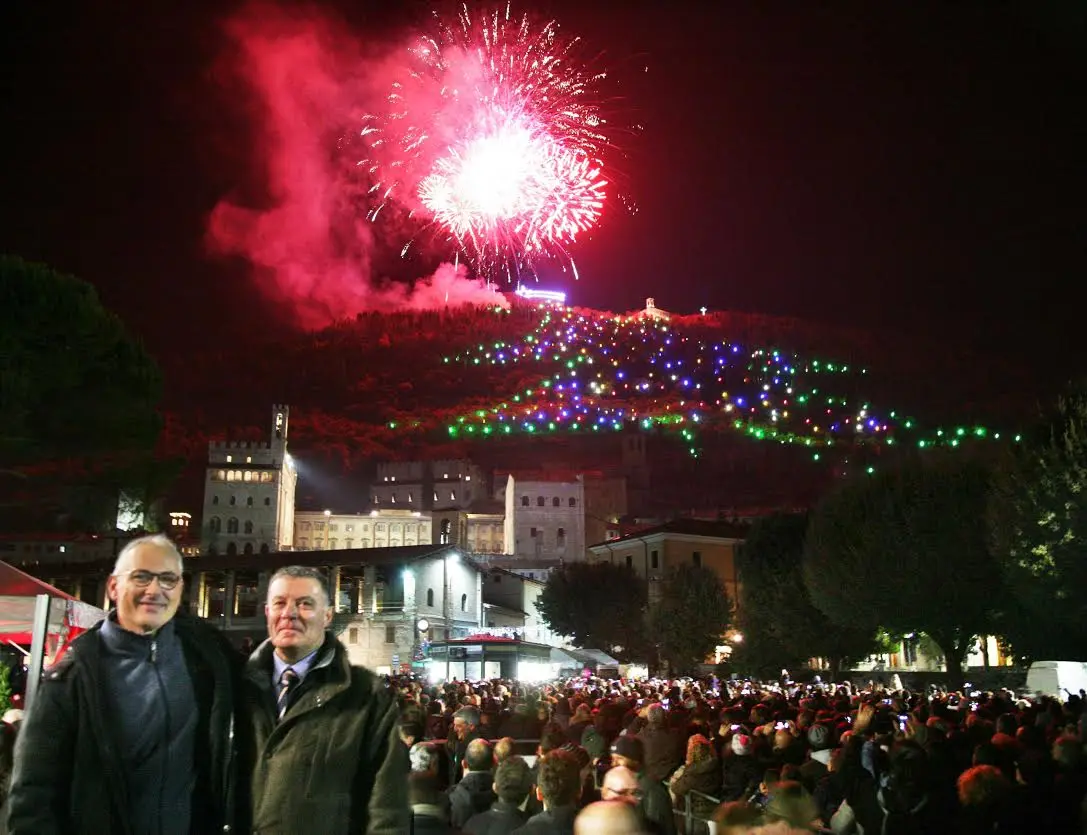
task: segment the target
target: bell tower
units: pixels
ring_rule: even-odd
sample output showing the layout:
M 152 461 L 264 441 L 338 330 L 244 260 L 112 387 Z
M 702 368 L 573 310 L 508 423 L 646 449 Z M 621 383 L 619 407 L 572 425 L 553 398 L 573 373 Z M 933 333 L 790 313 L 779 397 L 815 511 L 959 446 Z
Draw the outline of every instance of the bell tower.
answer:
M 273 405 L 272 420 L 272 428 L 271 439 L 273 445 L 285 445 L 288 435 L 289 413 L 289 406 L 281 404 Z

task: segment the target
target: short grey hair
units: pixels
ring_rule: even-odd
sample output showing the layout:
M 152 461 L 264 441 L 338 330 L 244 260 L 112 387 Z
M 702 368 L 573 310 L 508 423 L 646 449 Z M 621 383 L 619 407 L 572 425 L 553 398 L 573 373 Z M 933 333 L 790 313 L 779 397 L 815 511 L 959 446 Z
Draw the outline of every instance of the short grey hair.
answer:
M 324 595 L 326 605 L 331 605 L 331 596 L 327 579 L 321 571 L 313 567 L 296 565 L 282 567 L 275 571 L 268 581 L 269 592 L 272 584 L 278 579 L 284 577 L 312 579 L 317 582 L 321 591 Z
M 145 546 L 152 546 L 165 551 L 175 559 L 178 569 L 178 573 L 183 573 L 184 560 L 176 546 L 165 534 L 154 534 L 140 537 L 130 540 L 122 549 L 116 558 L 112 574 L 118 575 L 127 561 L 136 550 Z

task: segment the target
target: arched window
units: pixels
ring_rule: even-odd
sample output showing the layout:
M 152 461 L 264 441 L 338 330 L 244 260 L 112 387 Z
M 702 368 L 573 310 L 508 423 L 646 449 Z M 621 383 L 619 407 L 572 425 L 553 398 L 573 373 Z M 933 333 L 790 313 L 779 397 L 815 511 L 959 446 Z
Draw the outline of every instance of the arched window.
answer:
M 271 501 L 270 497 L 265 497 L 264 501 L 264 505 L 266 506 L 270 506 L 271 502 Z
M 230 517 L 227 522 L 227 533 L 233 534 L 237 534 L 239 530 L 239 520 L 234 517 Z
M 243 481 L 248 482 L 252 480 L 252 475 L 251 471 L 243 471 Z
M 466 611 L 467 595 L 462 593 L 460 602 L 461 612 Z
M 209 530 L 213 533 L 220 533 L 222 528 L 222 520 L 218 517 L 212 517 L 209 522 Z
M 574 497 L 570 497 L 568 501 L 569 508 L 570 507 L 575 507 L 576 505 L 576 500 Z
M 432 588 L 428 588 L 426 595 L 426 604 L 429 608 L 434 606 L 434 592 Z
M 233 495 L 231 495 L 229 499 L 229 503 L 232 507 L 236 505 L 237 497 Z
M 545 498 L 542 496 L 538 496 L 537 499 L 537 506 L 540 507 L 544 507 L 545 505 Z
M 235 542 L 230 542 L 227 547 L 227 552 L 226 552 L 228 556 L 236 556 L 237 552 L 237 546 Z
M 253 533 L 253 525 L 252 521 L 246 521 L 244 524 L 244 530 L 245 534 L 250 535 Z
M 253 555 L 253 547 L 252 543 L 245 543 L 243 550 L 244 555 Z
M 565 529 L 560 527 L 557 531 L 557 540 L 556 544 L 560 547 L 564 547 L 566 543 L 566 534 Z
M 524 508 L 529 506 L 529 496 L 525 495 L 521 497 L 521 504 Z
M 260 553 L 263 554 L 268 554 L 269 552 L 269 546 L 265 543 L 260 546 Z
M 219 503 L 219 496 L 215 494 L 212 498 L 212 504 L 214 505 L 218 505 Z
M 451 520 L 447 519 L 443 519 L 440 526 L 440 544 L 449 544 L 451 535 Z
M 249 496 L 251 497 L 247 497 L 246 502 L 247 506 L 252 507 L 254 503 L 253 501 L 253 497 Z
M 556 496 L 556 497 L 553 498 L 552 503 L 553 507 L 559 507 L 560 505 L 560 498 Z

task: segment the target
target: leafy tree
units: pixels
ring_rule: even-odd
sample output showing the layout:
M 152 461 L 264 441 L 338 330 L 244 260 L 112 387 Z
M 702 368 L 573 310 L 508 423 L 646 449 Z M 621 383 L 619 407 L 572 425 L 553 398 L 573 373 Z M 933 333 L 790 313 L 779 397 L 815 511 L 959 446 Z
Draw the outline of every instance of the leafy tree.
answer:
M 738 568 L 740 589 L 738 625 L 744 637 L 736 661 L 750 663 L 761 670 L 790 668 L 813 657 L 826 658 L 834 678 L 843 667 L 866 657 L 878 650 L 875 629 L 838 624 L 812 604 L 803 576 L 804 547 L 808 522 L 808 514 L 776 514 L 759 521 L 753 526 L 741 552 Z
M 47 267 L 0 255 L 0 404 L 0 459 L 7 465 L 0 477 L 6 480 L 9 504 L 44 508 L 75 481 L 83 483 L 115 468 L 128 466 L 132 456 L 146 456 L 152 449 L 160 427 L 156 407 L 160 394 L 160 376 L 155 363 L 113 314 L 104 309 L 91 285 Z
M 12 690 L 10 681 L 11 677 L 11 667 L 1 659 L 0 662 L 0 716 L 11 707 Z
M 0 403 L 0 450 L 23 460 L 53 456 L 78 456 L 132 449 L 150 449 L 158 435 L 159 423 L 156 407 L 160 394 L 159 370 L 141 345 L 128 334 L 119 319 L 102 306 L 92 286 L 80 280 L 14 257 L 0 255 Z
M 1087 386 L 1079 385 L 1060 398 L 1053 411 L 1034 434 L 1002 461 L 994 477 L 989 516 L 991 540 L 1015 606 L 1001 627 L 1016 652 L 1033 659 L 1087 660 L 1087 601 L 1082 592 L 1087 586 Z
M 732 614 L 732 606 L 724 586 L 718 576 L 710 569 L 692 564 L 684 564 L 670 570 L 663 581 L 660 599 L 650 614 L 651 633 L 658 646 L 662 657 L 674 672 L 690 670 L 711 655 L 730 626 Z
M 941 647 L 952 680 L 961 680 L 963 660 L 978 635 L 990 632 L 1003 601 L 1003 585 L 986 537 L 985 512 L 989 486 L 989 468 L 983 463 L 953 454 L 949 457 L 906 460 L 896 467 L 847 484 L 824 499 L 811 516 L 802 571 L 813 603 L 835 622 L 866 631 L 882 627 L 894 634 L 924 631 Z
M 540 615 L 553 631 L 570 637 L 578 647 L 602 649 L 624 660 L 646 660 L 645 615 L 647 600 L 646 583 L 630 568 L 605 562 L 574 562 L 550 573 L 548 580 L 536 603 Z

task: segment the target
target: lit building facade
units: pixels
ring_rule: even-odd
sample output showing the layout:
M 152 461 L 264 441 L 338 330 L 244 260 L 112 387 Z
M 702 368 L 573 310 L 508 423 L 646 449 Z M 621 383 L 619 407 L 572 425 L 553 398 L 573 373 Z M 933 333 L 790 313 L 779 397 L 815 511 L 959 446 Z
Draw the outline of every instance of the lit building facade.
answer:
M 242 557 L 203 557 L 188 564 L 183 604 L 194 614 L 220 627 L 235 644 L 247 639 L 257 643 L 267 636 L 263 609 L 270 577 L 277 568 L 287 565 L 306 565 L 319 569 L 328 581 L 334 609 L 333 629 L 347 649 L 350 660 L 380 674 L 425 668 L 428 645 L 433 641 L 462 638 L 477 630 L 482 620 L 483 607 L 480 569 L 456 548 L 427 545 L 278 553 L 269 555 L 256 567 Z
M 584 475 L 579 474 L 509 473 L 506 480 L 505 499 L 504 552 L 512 557 L 510 564 L 520 563 L 526 566 L 585 559 Z
M 721 581 L 732 604 L 736 606 L 738 599 L 738 582 L 736 554 L 747 533 L 746 527 L 731 523 L 690 519 L 678 519 L 624 536 L 588 546 L 589 559 L 627 566 L 649 581 L 649 598 L 651 607 L 659 598 L 660 583 L 669 570 L 683 564 L 699 565 L 712 570 Z
M 484 475 L 481 469 L 468 460 L 451 460 L 384 462 L 378 464 L 376 478 L 371 489 L 373 509 L 435 510 L 465 510 L 486 497 L 486 487 Z
M 297 472 L 287 450 L 289 411 L 286 405 L 276 405 L 272 411 L 272 428 L 270 442 L 210 442 L 206 476 L 201 537 L 202 550 L 206 555 L 264 554 L 292 547 Z
M 505 517 L 503 512 L 485 513 L 469 512 L 467 518 L 466 549 L 473 554 L 504 554 L 506 545 L 505 538 Z
M 362 549 L 432 544 L 432 521 L 430 512 L 403 510 L 376 510 L 365 514 L 339 514 L 326 511 L 296 511 L 294 518 L 294 549 L 299 551 L 318 550 Z

